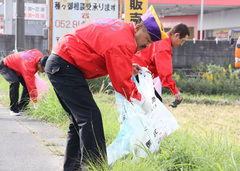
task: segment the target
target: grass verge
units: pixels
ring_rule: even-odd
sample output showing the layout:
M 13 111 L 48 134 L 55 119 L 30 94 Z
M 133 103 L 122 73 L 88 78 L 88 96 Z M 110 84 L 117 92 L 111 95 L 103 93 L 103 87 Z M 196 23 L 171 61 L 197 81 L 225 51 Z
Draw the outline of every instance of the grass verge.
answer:
M 131 155 L 125 159 L 119 160 L 114 164 L 111 170 L 116 171 L 129 170 L 133 171 L 160 170 L 185 170 L 216 171 L 236 171 L 240 170 L 240 148 L 239 144 L 240 138 L 240 107 L 236 96 L 200 96 L 184 95 L 184 101 L 175 109 L 170 108 L 171 113 L 175 116 L 178 121 L 181 128 L 163 140 L 158 153 L 150 156 L 146 159 L 140 159 L 134 162 L 131 161 Z M 48 95 L 37 103 L 28 113 L 29 117 L 39 118 L 43 121 L 52 123 L 59 126 L 66 131 L 68 123 L 68 118 L 60 105 L 52 89 L 50 89 Z M 101 93 L 93 95 L 102 113 L 105 135 L 108 145 L 114 140 L 117 135 L 119 129 L 118 114 L 115 102 L 115 97 L 112 95 L 108 95 Z M 4 81 L 2 77 L 0 77 L 1 102 L 6 105 L 8 104 L 8 83 Z M 163 94 L 164 104 L 167 105 L 174 100 L 172 96 Z M 110 170 L 105 162 L 103 165 L 104 170 Z M 92 166 L 92 170 L 99 170 L 93 164 Z

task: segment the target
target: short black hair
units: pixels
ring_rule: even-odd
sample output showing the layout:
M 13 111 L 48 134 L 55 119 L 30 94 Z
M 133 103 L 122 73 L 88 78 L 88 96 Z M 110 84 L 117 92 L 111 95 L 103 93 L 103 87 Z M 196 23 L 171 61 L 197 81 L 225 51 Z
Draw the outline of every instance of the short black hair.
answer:
M 190 31 L 187 25 L 186 25 L 182 23 L 178 24 L 171 28 L 169 32 L 171 36 L 176 33 L 179 33 L 180 35 L 180 39 L 186 37 L 186 35 L 190 36 Z
M 41 58 L 40 59 L 39 61 L 42 67 L 45 67 L 46 62 L 48 58 L 48 56 L 45 56 Z

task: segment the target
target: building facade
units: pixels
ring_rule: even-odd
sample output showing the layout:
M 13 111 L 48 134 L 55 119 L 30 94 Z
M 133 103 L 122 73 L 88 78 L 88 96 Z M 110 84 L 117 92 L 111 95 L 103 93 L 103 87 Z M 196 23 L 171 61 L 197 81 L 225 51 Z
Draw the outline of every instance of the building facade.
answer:
M 189 39 L 193 39 L 200 40 L 200 32 L 202 30 L 203 40 L 227 40 L 231 37 L 234 37 L 235 41 L 239 37 L 240 33 L 240 0 L 201 0 L 197 1 L 187 0 L 170 0 L 172 1 L 166 0 L 149 0 L 148 3 L 154 5 L 157 12 L 159 14 L 160 20 L 163 24 L 164 28 L 167 30 L 176 24 L 181 22 L 184 23 L 190 27 L 191 35 Z M 201 9 L 202 11 L 202 17 L 201 14 Z

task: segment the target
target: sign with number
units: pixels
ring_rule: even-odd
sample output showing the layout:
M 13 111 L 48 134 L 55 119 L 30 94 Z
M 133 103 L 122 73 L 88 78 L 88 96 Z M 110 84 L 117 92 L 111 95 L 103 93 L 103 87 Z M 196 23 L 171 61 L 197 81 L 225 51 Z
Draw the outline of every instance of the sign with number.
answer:
M 46 16 L 47 11 L 46 4 L 34 3 L 24 3 L 24 19 L 27 20 L 45 20 L 47 19 Z M 13 10 L 13 18 L 16 19 L 16 4 L 14 1 Z
M 125 21 L 128 22 L 134 21 L 136 20 L 144 14 L 147 10 L 148 4 L 148 0 L 126 0 L 125 3 Z
M 89 22 L 97 18 L 118 18 L 119 10 L 119 1 L 115 0 L 100 0 L 102 1 L 96 0 L 53 0 L 52 3 L 52 45 L 56 44 L 59 39 L 63 36 L 68 33 L 77 26 L 81 24 Z

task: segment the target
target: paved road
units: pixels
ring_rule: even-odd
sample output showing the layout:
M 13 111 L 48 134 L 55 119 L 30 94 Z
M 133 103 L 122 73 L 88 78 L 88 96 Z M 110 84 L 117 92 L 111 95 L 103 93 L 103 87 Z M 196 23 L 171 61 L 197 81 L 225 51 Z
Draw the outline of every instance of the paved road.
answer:
M 66 138 L 61 130 L 46 123 L 43 123 L 39 121 L 34 119 L 30 119 L 25 116 L 9 116 L 9 109 L 0 105 L 0 171 L 61 171 L 63 162 L 63 155 L 65 147 Z

